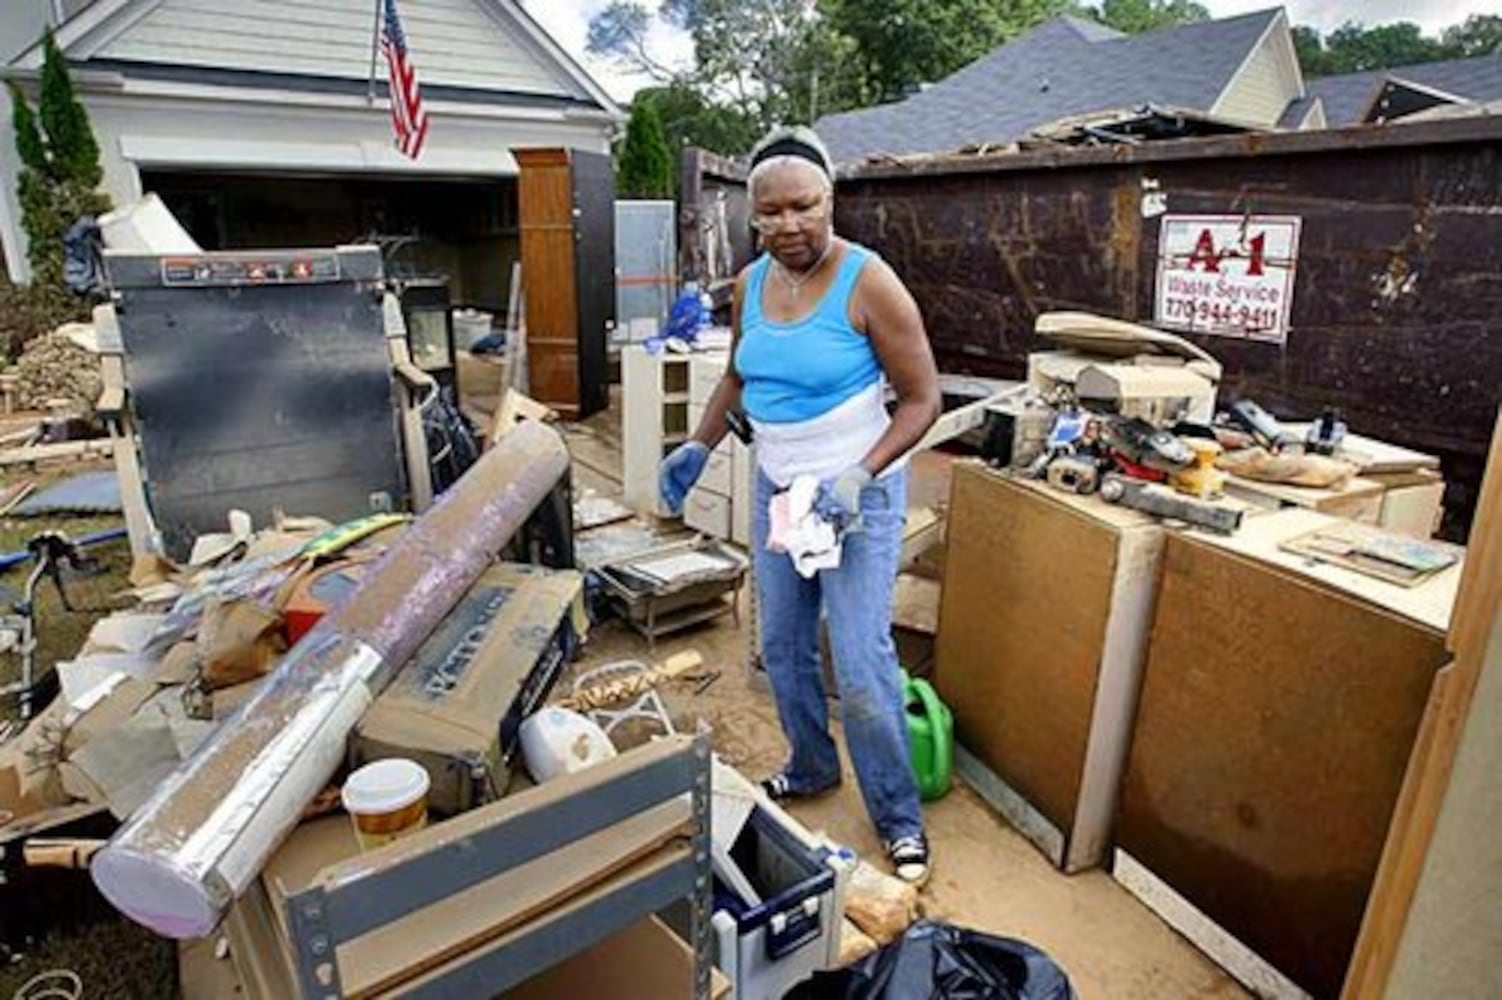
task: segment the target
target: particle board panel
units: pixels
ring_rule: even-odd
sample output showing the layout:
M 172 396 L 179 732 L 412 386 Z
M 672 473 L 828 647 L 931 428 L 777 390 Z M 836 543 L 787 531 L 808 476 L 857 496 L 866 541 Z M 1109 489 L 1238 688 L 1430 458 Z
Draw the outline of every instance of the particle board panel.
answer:
M 968 463 L 955 466 L 948 527 L 948 546 L 939 619 L 935 682 L 954 712 L 958 738 L 976 757 L 1065 836 L 1064 858 L 1053 858 L 1072 870 L 1096 862 L 1109 842 L 1104 830 L 1080 824 L 1084 815 L 1108 826 L 1130 723 L 1162 532 L 1154 520 L 1091 498 L 1069 496 Z M 1123 601 L 1122 588 L 1135 590 L 1135 596 Z M 1104 795 L 1104 816 L 1100 803 L 1083 800 Z
M 1403 776 L 1436 673 L 1447 660 L 1442 631 L 1302 571 L 1196 537 L 1169 537 L 1118 822 L 1116 843 L 1198 909 L 1314 996 L 1336 996 L 1350 957 Z

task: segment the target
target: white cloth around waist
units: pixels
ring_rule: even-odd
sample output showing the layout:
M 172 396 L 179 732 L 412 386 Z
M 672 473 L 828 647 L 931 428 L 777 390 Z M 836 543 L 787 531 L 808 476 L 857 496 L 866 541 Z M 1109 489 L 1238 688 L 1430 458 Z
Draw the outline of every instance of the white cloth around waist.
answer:
M 807 475 L 822 480 L 833 478 L 863 459 L 882 436 L 891 422 L 884 404 L 884 383 L 878 381 L 822 415 L 807 420 L 788 423 L 768 423 L 752 420 L 757 465 L 778 488 L 786 488 L 799 476 Z M 903 467 L 904 458 L 882 471 L 884 475 Z

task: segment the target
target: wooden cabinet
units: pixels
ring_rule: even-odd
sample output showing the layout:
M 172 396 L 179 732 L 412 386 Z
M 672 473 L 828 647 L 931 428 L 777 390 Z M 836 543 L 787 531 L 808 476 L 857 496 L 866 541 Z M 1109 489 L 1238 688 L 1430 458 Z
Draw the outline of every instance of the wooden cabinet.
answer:
M 954 466 L 934 681 L 954 713 L 958 740 L 964 749 L 960 769 L 983 796 L 1060 867 L 1073 872 L 1105 860 L 1137 694 L 1164 532 L 1153 518 L 1088 497 L 1064 494 L 1032 481 L 1013 479 L 974 462 Z
M 1278 548 L 1281 542 L 1335 522 L 1318 512 L 1293 509 L 1248 518 L 1241 532 L 1228 538 L 1173 533 L 1168 540 L 1117 829 L 1117 845 L 1138 865 L 1303 989 L 1318 997 L 1335 997 L 1340 991 L 1414 741 L 1436 673 L 1448 659 L 1443 638 L 1461 569 L 1452 566 L 1427 583 L 1407 589 L 1337 567 L 1311 564 Z
M 529 385 L 531 395 L 571 419 L 584 417 L 608 406 L 607 342 L 615 321 L 614 178 L 610 156 L 567 148 L 513 149 L 521 169 L 518 185 L 520 233 Z

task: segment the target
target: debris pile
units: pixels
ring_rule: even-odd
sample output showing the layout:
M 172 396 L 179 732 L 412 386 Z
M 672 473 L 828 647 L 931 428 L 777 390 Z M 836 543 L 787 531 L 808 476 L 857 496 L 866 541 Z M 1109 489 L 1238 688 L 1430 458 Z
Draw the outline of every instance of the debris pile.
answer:
M 43 410 L 56 400 L 66 400 L 71 408 L 86 417 L 91 416 L 102 388 L 99 358 L 93 349 L 94 329 L 88 324 L 70 323 L 31 341 L 17 360 L 14 371 L 18 375 L 17 402 L 22 409 Z

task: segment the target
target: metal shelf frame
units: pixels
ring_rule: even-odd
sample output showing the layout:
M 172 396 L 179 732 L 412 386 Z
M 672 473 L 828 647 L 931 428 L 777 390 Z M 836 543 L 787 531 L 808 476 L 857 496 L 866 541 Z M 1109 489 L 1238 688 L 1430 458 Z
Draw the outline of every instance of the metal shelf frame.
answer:
M 666 740 L 628 753 L 642 756 L 643 763 L 596 787 L 497 821 L 473 834 L 335 883 L 315 884 L 287 900 L 287 914 L 299 993 L 306 1000 L 333 1000 L 343 995 L 336 951 L 341 944 L 392 923 L 463 890 L 685 794 L 691 797 L 692 834 L 687 850 L 665 854 L 661 864 L 636 865 L 601 881 L 543 914 L 394 991 L 391 995 L 429 1000 L 495 996 L 582 951 L 637 920 L 687 901 L 694 963 L 693 995 L 701 1000 L 709 998 L 712 964 L 710 825 L 710 746 L 707 732 L 696 736 L 669 738 L 676 746 L 668 752 L 651 752 Z

